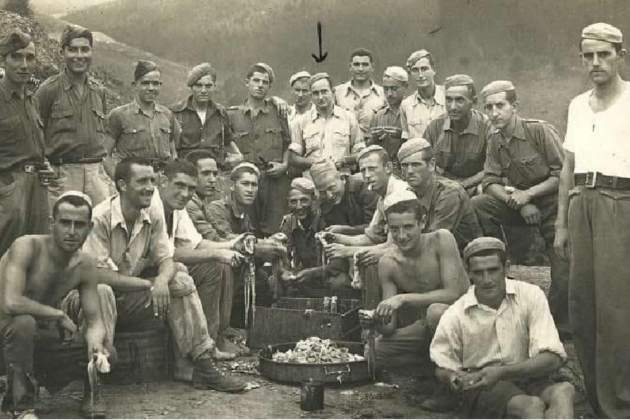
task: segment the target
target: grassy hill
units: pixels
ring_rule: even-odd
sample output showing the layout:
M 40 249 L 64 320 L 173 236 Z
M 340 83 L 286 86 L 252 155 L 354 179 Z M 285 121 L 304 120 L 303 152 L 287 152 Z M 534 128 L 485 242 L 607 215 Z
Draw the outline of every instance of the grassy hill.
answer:
M 352 1 L 330 0 L 204 0 L 118 0 L 69 14 L 66 19 L 111 35 L 124 42 L 188 66 L 207 59 L 218 68 L 223 85 L 221 97 L 225 103 L 241 101 L 245 93 L 243 79 L 246 66 L 257 61 L 266 61 L 274 67 L 279 80 L 274 89 L 276 94 L 287 95 L 286 79 L 296 70 L 327 71 L 339 82 L 347 77 L 347 55 L 354 47 L 365 46 L 376 52 L 379 77 L 385 65 L 402 64 L 411 51 L 421 48 L 431 49 L 436 57 L 439 79 L 454 73 L 469 73 L 481 85 L 495 79 L 512 79 L 517 85 L 524 115 L 550 120 L 563 129 L 568 100 L 587 86 L 578 57 L 577 44 L 581 28 L 588 23 L 601 20 L 617 25 L 630 36 L 630 11 L 625 0 L 359 0 Z M 324 64 L 314 64 L 311 55 L 317 46 L 315 26 L 318 20 L 322 22 L 324 33 L 324 49 L 330 53 Z

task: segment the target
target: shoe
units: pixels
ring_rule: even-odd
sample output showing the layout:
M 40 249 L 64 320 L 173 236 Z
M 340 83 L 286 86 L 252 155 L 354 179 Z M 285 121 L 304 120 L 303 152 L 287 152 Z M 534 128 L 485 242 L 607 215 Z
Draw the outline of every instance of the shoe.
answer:
M 455 410 L 458 405 L 458 400 L 448 387 L 440 383 L 434 390 L 432 395 L 421 403 L 420 402 L 420 407 L 428 411 L 441 413 Z
M 213 389 L 217 391 L 235 393 L 244 391 L 247 384 L 239 380 L 220 371 L 212 359 L 208 357 L 207 358 L 197 359 L 194 363 L 194 367 L 192 379 L 193 387 L 200 389 Z
M 13 412 L 13 418 L 18 419 L 38 419 L 34 409 L 28 409 L 26 410 Z

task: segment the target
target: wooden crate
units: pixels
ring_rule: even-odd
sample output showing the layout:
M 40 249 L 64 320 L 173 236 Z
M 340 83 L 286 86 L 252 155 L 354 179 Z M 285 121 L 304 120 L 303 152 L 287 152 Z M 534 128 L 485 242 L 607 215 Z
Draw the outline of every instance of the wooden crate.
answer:
M 298 341 L 313 336 L 337 340 L 358 341 L 360 337 L 360 328 L 358 318 L 358 310 L 360 306 L 360 301 L 356 299 L 338 299 L 338 313 L 323 312 L 323 298 L 281 298 L 271 307 L 256 307 L 255 323 L 249 328 L 248 345 L 253 348 L 260 348 L 270 344 L 275 344 Z

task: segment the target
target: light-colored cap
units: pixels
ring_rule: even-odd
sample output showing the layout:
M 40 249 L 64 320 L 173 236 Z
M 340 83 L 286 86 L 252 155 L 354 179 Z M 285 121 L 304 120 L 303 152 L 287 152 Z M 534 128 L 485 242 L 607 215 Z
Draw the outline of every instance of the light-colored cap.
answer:
M 455 74 L 457 75 L 452 75 L 446 78 L 444 82 L 444 85 L 447 90 L 449 87 L 458 86 L 474 86 L 474 80 L 469 75 L 463 74 Z
M 411 53 L 406 62 L 406 64 L 407 68 L 411 68 L 416 62 L 422 58 L 426 57 L 431 55 L 430 52 L 425 49 L 420 49 L 422 50 L 413 51 L 415 52 Z
M 397 66 L 391 66 L 387 67 L 383 74 L 383 78 L 384 80 L 388 79 L 392 79 L 401 82 L 407 83 L 409 79 L 407 71 L 401 67 Z
M 314 183 L 310 179 L 303 177 L 297 177 L 292 180 L 290 185 L 290 189 L 296 189 L 307 195 L 315 195 L 315 187 Z
M 505 244 L 500 240 L 496 238 L 492 237 L 480 237 L 473 240 L 464 248 L 463 253 L 463 258 L 466 263 L 470 257 L 481 252 L 492 250 L 496 250 L 500 251 L 505 252 L 506 250 Z
M 582 30 L 581 39 L 590 39 L 604 41 L 612 43 L 623 43 L 623 36 L 621 31 L 617 28 L 607 23 L 599 22 L 587 26 Z
M 91 208 L 93 208 L 93 203 L 90 197 L 86 194 L 82 192 L 74 190 L 68 190 L 60 195 L 55 201 L 55 204 L 64 198 L 69 197 L 73 197 L 78 198 L 84 201 Z
M 301 71 L 292 75 L 289 80 L 289 85 L 291 86 L 298 80 L 304 78 L 310 79 L 312 75 L 309 72 L 305 71 Z
M 368 154 L 374 152 L 382 152 L 386 150 L 382 147 L 378 145 L 370 145 L 360 150 L 357 155 L 357 161 L 361 160 L 364 157 Z
M 404 142 L 399 149 L 397 156 L 399 161 L 401 162 L 408 157 L 414 154 L 422 151 L 426 149 L 430 149 L 432 147 L 430 143 L 424 138 L 419 137 L 409 139 Z
M 511 81 L 503 80 L 498 80 L 489 83 L 482 89 L 480 93 L 481 97 L 485 99 L 487 96 L 502 92 L 515 91 L 515 87 Z
M 216 77 L 216 72 L 210 63 L 202 63 L 197 65 L 190 70 L 188 74 L 187 81 L 187 86 L 192 86 L 200 79 L 205 76 L 210 75 L 214 80 Z
M 233 180 L 241 171 L 245 170 L 252 171 L 259 177 L 260 177 L 260 171 L 257 166 L 249 162 L 242 162 L 233 168 L 230 174 L 230 178 Z
M 254 66 L 259 67 L 265 70 L 265 71 L 269 76 L 269 83 L 273 83 L 275 79 L 275 74 L 271 66 L 267 64 L 262 62 L 259 62 L 254 64 Z
M 409 189 L 405 189 L 403 190 L 397 191 L 393 193 L 386 196 L 383 201 L 383 209 L 386 213 L 388 209 L 397 204 L 401 202 L 418 200 L 415 193 Z

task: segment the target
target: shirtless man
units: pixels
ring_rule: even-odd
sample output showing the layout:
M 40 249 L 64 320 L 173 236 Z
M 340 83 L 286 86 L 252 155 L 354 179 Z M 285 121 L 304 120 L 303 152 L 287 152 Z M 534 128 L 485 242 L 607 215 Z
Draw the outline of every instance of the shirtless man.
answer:
M 380 260 L 378 266 L 378 275 L 381 285 L 383 298 L 375 310 L 377 330 L 381 335 L 376 339 L 376 359 L 378 367 L 402 367 L 406 369 L 420 365 L 429 360 L 428 351 L 432 331 L 434 331 L 441 315 L 451 303 L 458 299 L 467 289 L 469 284 L 455 239 L 449 231 L 442 229 L 429 233 L 422 233 L 425 215 L 423 208 L 411 190 L 389 195 L 384 202 L 384 209 L 391 238 L 395 246 L 390 248 Z
M 106 275 L 102 270 L 97 270 L 90 256 L 79 251 L 92 227 L 91 219 L 92 205 L 88 195 L 75 191 L 68 191 L 60 196 L 53 208 L 52 235 L 24 235 L 15 241 L 0 261 L 0 332 L 8 374 L 9 386 L 2 405 L 3 411 L 9 411 L 16 416 L 35 413 L 35 397 L 38 385 L 33 378 L 34 355 L 36 336 L 43 331 L 39 329 L 45 325 L 58 327 L 64 341 L 69 343 L 80 330 L 85 340 L 88 360 L 100 353 L 109 356 L 112 343 L 106 341 L 106 331 L 101 316 L 101 306 L 115 305 L 113 293 L 109 287 L 97 285 L 101 276 Z M 91 412 L 88 398 L 84 398 L 81 410 L 85 416 L 104 416 L 103 406 Z

